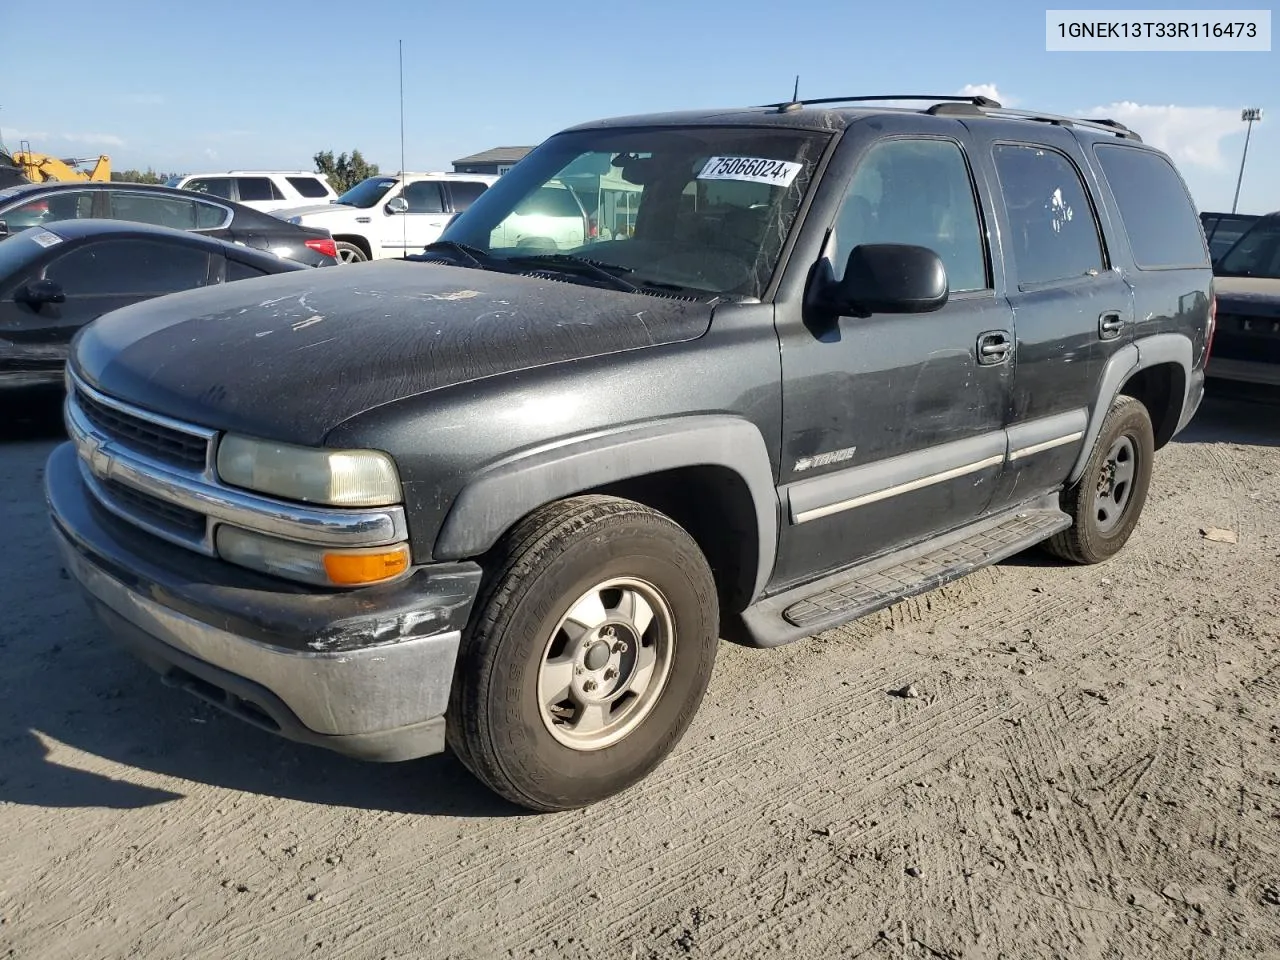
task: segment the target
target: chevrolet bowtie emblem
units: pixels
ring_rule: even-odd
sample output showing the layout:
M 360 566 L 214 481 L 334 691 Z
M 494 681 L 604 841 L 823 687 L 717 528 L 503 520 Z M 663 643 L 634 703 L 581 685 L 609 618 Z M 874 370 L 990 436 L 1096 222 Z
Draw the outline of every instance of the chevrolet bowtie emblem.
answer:
M 92 472 L 100 478 L 108 478 L 112 462 L 112 456 L 105 448 L 103 439 L 89 434 L 85 439 L 82 453 Z

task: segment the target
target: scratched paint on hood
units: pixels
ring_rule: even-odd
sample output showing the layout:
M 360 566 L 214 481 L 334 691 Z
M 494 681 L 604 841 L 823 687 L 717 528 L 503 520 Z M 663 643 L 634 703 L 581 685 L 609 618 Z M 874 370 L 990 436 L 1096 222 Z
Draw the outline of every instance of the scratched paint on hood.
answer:
M 706 331 L 712 308 L 706 303 L 661 298 L 545 279 L 416 262 L 386 260 L 321 270 L 303 271 L 170 295 L 109 313 L 82 330 L 73 348 L 75 367 L 88 382 L 109 394 L 179 419 L 288 442 L 315 444 L 337 423 L 375 406 L 426 391 L 544 365 L 696 338 Z

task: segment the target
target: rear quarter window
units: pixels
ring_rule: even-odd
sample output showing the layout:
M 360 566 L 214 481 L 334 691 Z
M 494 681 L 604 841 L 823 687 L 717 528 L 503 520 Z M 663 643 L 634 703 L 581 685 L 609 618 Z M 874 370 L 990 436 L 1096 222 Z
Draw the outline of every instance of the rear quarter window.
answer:
M 1158 154 L 1149 151 L 1119 146 L 1099 144 L 1095 146 L 1095 153 L 1116 202 L 1136 266 L 1145 269 L 1209 266 L 1209 260 L 1198 215 L 1183 182 L 1170 162 Z
M 329 195 L 324 185 L 316 177 L 302 177 L 288 177 L 287 181 L 303 198 L 324 198 Z

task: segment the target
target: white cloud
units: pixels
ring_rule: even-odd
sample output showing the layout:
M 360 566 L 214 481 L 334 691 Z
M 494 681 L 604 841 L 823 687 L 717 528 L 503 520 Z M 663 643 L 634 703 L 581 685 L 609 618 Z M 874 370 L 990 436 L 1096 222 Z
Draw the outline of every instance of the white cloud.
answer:
M 51 134 L 45 131 L 32 131 L 12 129 L 12 128 L 7 129 L 0 127 L 0 132 L 4 133 L 7 141 L 11 141 L 13 145 L 13 149 L 18 149 L 17 144 L 23 140 L 27 140 L 33 143 L 44 140 L 49 139 Z
M 958 90 L 956 95 L 969 97 L 978 96 L 986 97 L 996 101 L 1006 107 L 1011 107 L 1018 102 L 1013 98 L 1002 94 L 995 83 L 983 83 L 979 84 L 966 84 Z
M 87 132 L 83 133 L 64 133 L 6 128 L 0 128 L 11 150 L 18 150 L 22 141 L 29 141 L 32 151 L 39 153 L 61 153 L 66 152 L 55 145 L 77 144 L 90 146 L 119 148 L 125 146 L 125 139 L 113 134 Z
M 123 147 L 126 143 L 121 137 L 112 134 L 98 133 L 62 133 L 53 135 L 53 139 L 61 140 L 67 142 L 98 146 Z
M 1113 118 L 1131 128 L 1147 142 L 1169 154 L 1176 163 L 1222 170 L 1229 165 L 1221 150 L 1223 138 L 1243 132 L 1245 126 L 1239 121 L 1239 109 L 1214 107 L 1192 107 L 1172 105 L 1144 105 L 1129 101 L 1122 101 L 1077 112 L 1076 116 Z

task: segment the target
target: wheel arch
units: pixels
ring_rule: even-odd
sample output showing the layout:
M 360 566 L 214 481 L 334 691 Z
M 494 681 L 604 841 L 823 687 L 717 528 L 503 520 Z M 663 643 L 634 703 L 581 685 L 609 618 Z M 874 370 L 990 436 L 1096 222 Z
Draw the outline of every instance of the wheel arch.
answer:
M 1090 412 L 1084 441 L 1067 483 L 1074 483 L 1081 477 L 1105 418 L 1116 396 L 1122 394 L 1132 396 L 1144 403 L 1152 420 L 1157 449 L 1167 444 L 1177 432 L 1193 381 L 1193 343 L 1187 335 L 1167 332 L 1142 338 L 1119 349 L 1108 361 L 1102 375 L 1095 403 Z
M 515 455 L 486 468 L 468 482 L 449 508 L 431 553 L 434 560 L 462 559 L 483 556 L 518 521 L 545 504 L 582 493 L 604 493 L 633 499 L 668 514 L 688 530 L 708 557 L 723 597 L 734 607 L 743 608 L 762 592 L 775 562 L 778 528 L 778 499 L 768 450 L 757 426 L 743 419 L 725 414 L 676 418 L 560 442 Z

